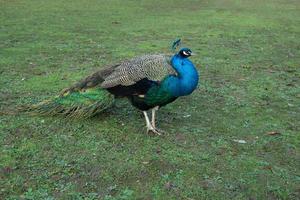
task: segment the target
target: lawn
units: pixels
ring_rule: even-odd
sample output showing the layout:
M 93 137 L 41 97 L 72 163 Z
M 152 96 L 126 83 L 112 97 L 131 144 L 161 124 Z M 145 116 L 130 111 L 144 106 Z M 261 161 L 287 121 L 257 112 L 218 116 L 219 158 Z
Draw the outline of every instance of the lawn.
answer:
M 102 0 L 73 1 L 45 0 L 0 0 L 0 157 L 0 199 L 103 199 L 107 200 L 132 199 L 300 199 L 300 3 L 296 0 L 173 0 L 168 1 Z M 62 89 L 106 65 L 138 55 L 149 53 L 170 53 L 171 42 L 178 37 L 182 38 L 184 46 L 190 47 L 197 56 L 191 57 L 201 74 L 201 85 L 192 95 L 179 99 L 163 108 L 158 113 L 159 127 L 169 133 L 163 136 L 150 136 L 146 134 L 143 116 L 125 100 L 120 100 L 108 111 L 90 119 L 67 119 L 60 117 L 48 117 L 21 115 L 6 115 L 7 111 L 27 103 L 40 101 L 56 95 Z

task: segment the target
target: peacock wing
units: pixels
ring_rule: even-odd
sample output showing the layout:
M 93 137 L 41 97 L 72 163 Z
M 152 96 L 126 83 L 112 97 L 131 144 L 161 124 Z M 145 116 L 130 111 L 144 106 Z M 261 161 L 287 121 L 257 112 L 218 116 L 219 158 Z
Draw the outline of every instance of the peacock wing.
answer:
M 176 71 L 173 68 L 170 63 L 171 56 L 166 55 L 162 54 L 156 55 L 146 55 L 134 58 L 123 62 L 115 68 L 113 72 L 105 78 L 101 85 L 102 88 L 110 88 L 119 85 L 127 86 L 132 85 L 141 80 L 146 78 L 153 81 L 160 81 L 168 75 L 172 74 L 176 75 Z
M 94 73 L 79 81 L 70 87 L 66 88 L 65 89 L 61 91 L 61 95 L 63 95 L 71 92 L 84 90 L 95 87 L 100 86 L 100 85 L 105 79 L 107 77 L 111 74 L 112 74 L 115 69 L 120 65 L 118 64 L 114 64 L 116 65 L 112 65 L 104 67 L 104 69 L 102 69 Z

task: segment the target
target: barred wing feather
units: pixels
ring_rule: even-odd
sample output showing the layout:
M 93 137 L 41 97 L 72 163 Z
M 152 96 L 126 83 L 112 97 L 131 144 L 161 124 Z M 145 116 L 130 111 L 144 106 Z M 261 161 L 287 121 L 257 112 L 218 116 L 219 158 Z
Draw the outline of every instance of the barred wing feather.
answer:
M 155 81 L 160 81 L 168 75 L 172 74 L 176 75 L 176 72 L 171 65 L 170 62 L 171 57 L 163 54 L 156 55 L 146 55 L 131 59 L 132 60 L 125 61 L 121 63 L 115 68 L 111 74 L 107 76 L 101 84 L 101 88 L 108 88 L 113 87 L 119 85 L 127 86 L 135 84 L 136 82 L 145 78 Z

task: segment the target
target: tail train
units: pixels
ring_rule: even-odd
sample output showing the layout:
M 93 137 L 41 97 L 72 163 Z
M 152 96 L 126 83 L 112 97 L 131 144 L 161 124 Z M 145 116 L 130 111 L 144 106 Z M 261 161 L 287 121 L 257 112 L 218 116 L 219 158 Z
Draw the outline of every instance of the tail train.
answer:
M 20 109 L 19 111 L 28 113 L 33 114 L 53 116 L 54 115 L 61 115 L 70 117 L 81 118 L 86 118 L 91 117 L 103 111 L 108 108 L 113 104 L 114 100 L 114 96 L 106 90 L 101 88 L 94 87 L 92 88 L 88 88 L 84 90 L 66 90 L 60 95 L 48 100 L 43 101 L 39 103 L 27 106 Z

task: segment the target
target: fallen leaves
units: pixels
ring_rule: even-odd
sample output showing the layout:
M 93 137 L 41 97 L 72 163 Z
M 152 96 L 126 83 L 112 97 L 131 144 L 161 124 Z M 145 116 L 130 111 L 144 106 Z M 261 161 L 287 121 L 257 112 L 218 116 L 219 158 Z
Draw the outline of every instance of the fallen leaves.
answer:
M 269 131 L 271 132 L 267 132 L 266 135 L 268 135 L 272 136 L 282 134 L 280 132 L 276 131 Z
M 263 167 L 264 170 L 268 170 L 272 172 L 273 172 L 273 169 L 271 165 L 268 165 Z

